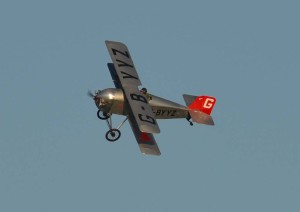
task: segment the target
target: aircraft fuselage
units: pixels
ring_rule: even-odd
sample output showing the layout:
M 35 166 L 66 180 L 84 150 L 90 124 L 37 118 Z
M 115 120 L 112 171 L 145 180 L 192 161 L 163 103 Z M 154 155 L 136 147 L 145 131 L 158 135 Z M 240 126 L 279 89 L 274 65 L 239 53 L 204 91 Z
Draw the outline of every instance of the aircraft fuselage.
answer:
M 148 102 L 151 107 L 156 119 L 165 119 L 182 118 L 186 118 L 188 115 L 188 111 L 187 107 L 179 104 L 157 96 L 150 94 L 145 95 L 141 94 L 143 96 L 147 98 Z M 121 89 L 112 88 L 108 88 L 98 92 L 96 96 L 101 100 L 98 102 L 96 102 L 96 106 L 102 111 L 106 113 L 116 114 L 121 115 L 127 115 L 129 110 L 125 101 L 124 94 Z

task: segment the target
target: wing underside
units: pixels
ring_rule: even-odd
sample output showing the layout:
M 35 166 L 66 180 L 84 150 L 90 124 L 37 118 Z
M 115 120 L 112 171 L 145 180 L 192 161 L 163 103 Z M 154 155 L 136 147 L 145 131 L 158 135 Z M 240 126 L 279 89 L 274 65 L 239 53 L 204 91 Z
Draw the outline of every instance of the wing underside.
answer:
M 129 117 L 129 122 L 136 139 L 139 146 L 140 150 L 143 154 L 150 155 L 161 155 L 161 153 L 158 147 L 154 137 L 153 134 L 149 133 L 141 132 L 137 126 L 136 120 L 134 118 L 132 114 L 129 114 L 128 119 Z
M 106 44 L 111 56 L 114 63 L 107 63 L 111 76 L 116 88 L 122 89 L 124 94 L 126 97 L 125 104 L 128 111 L 128 119 L 132 130 L 134 134 L 140 149 L 143 154 L 152 155 L 159 155 L 161 154 L 154 137 L 152 133 L 159 133 L 160 131 L 155 119 L 153 115 L 152 109 L 148 103 L 146 96 L 140 93 L 138 87 L 141 84 L 127 48 L 124 44 L 110 41 L 106 41 Z
M 115 82 L 116 87 L 121 87 L 126 97 L 128 104 L 130 107 L 137 124 L 137 126 L 141 132 L 152 133 L 159 133 L 160 131 L 152 111 L 151 107 L 148 103 L 147 97 L 139 92 L 138 86 L 142 85 L 141 84 L 139 77 L 135 68 L 128 49 L 124 44 L 117 42 L 110 41 L 106 41 L 107 47 L 114 65 L 115 73 L 116 74 L 112 74 L 112 77 Z M 110 72 L 112 67 L 111 68 L 109 64 Z

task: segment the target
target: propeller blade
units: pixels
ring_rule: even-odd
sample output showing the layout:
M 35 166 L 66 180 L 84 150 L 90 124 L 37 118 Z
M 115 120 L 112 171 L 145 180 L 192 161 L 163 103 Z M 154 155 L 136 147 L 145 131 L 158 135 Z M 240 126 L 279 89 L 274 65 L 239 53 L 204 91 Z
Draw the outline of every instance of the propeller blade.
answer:
M 91 97 L 92 98 L 94 98 L 95 97 L 93 93 L 89 90 L 88 89 L 87 95 Z

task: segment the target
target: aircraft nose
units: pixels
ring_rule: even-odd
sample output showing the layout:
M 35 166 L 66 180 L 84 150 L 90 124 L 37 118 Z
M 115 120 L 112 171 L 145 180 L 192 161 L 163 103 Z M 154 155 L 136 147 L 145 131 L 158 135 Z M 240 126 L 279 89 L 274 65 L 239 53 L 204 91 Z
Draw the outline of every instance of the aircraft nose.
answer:
M 114 98 L 114 94 L 110 89 L 106 89 L 102 91 L 99 93 L 99 96 L 102 100 L 107 102 L 108 101 L 112 101 Z
M 94 93 L 96 94 L 93 94 L 89 89 L 87 95 L 91 97 L 94 101 L 97 107 L 100 106 L 101 100 L 101 94 L 100 96 L 101 91 L 99 90 Z
M 109 89 L 107 89 L 100 91 L 95 97 L 95 101 L 98 106 L 102 106 L 110 103 L 114 100 L 114 96 L 115 96 L 113 92 Z

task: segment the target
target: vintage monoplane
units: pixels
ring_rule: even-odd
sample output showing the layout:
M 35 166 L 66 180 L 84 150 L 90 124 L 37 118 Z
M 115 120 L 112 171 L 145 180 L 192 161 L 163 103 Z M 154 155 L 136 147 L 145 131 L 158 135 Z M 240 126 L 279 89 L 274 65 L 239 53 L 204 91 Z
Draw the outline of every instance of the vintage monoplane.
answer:
M 92 92 L 87 93 L 93 98 L 98 109 L 97 115 L 99 119 L 106 120 L 109 128 L 105 136 L 107 140 L 113 142 L 119 139 L 121 134 L 120 129 L 124 123 L 128 120 L 142 153 L 150 155 L 161 155 L 160 151 L 154 138 L 153 133 L 161 133 L 157 123 L 157 119 L 165 119 L 184 118 L 188 120 L 191 126 L 194 122 L 209 125 L 214 125 L 213 119 L 210 115 L 216 102 L 216 98 L 209 96 L 195 96 L 183 94 L 183 97 L 187 106 L 184 106 L 179 104 L 148 93 L 146 88 L 140 89 L 141 83 L 127 46 L 123 43 L 111 41 L 105 41 L 113 63 L 108 63 L 107 65 L 114 83 L 116 87 L 96 91 L 94 95 Z M 117 127 L 113 129 L 112 122 L 112 114 L 122 115 L 126 116 L 125 120 Z

